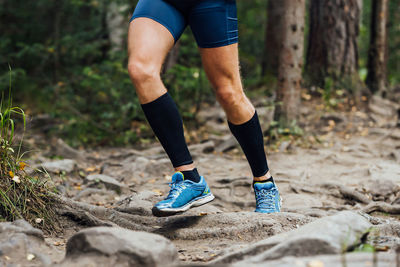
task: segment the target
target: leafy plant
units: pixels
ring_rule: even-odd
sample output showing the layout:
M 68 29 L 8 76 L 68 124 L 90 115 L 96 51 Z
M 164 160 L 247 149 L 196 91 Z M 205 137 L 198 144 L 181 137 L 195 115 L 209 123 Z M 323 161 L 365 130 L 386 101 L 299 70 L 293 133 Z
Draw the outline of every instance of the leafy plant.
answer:
M 26 163 L 23 161 L 21 152 L 22 138 L 15 152 L 14 140 L 15 134 L 15 116 L 22 118 L 24 131 L 26 124 L 26 117 L 24 111 L 20 108 L 12 105 L 11 90 L 11 69 L 10 72 L 10 82 L 8 96 L 6 99 L 3 92 L 0 102 L 0 219 L 10 221 L 23 218 L 38 227 L 48 231 L 55 230 L 54 215 L 54 201 L 52 195 L 49 193 L 51 189 L 46 182 L 34 177 L 30 177 L 25 171 Z

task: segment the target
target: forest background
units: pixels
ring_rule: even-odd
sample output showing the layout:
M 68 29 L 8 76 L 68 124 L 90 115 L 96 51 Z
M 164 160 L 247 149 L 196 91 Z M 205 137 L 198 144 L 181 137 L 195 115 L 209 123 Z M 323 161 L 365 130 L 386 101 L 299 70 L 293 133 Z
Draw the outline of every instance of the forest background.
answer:
M 0 0 L 0 92 L 7 96 L 10 74 L 9 65 L 12 69 L 12 94 L 15 102 L 30 116 L 45 114 L 55 123 L 46 126 L 46 131 L 51 135 L 59 136 L 75 147 L 85 145 L 121 145 L 146 143 L 153 138 L 142 112 L 127 70 L 126 35 L 130 18 L 137 1 L 118 0 L 114 1 L 98 0 L 39 0 L 35 1 L 9 0 Z M 320 99 L 329 111 L 347 103 L 344 108 L 360 105 L 375 93 L 387 98 L 400 85 L 400 1 L 346 0 L 304 0 L 294 1 L 254 0 L 250 1 L 238 0 L 240 64 L 243 81 L 248 97 L 273 100 L 264 104 L 276 107 L 275 125 L 297 127 L 298 107 L 301 100 Z M 166 60 L 163 75 L 166 85 L 177 103 L 187 124 L 196 123 L 196 113 L 207 103 L 213 103 L 215 99 L 202 68 L 197 46 L 188 28 Z M 289 57 L 294 62 L 284 62 Z

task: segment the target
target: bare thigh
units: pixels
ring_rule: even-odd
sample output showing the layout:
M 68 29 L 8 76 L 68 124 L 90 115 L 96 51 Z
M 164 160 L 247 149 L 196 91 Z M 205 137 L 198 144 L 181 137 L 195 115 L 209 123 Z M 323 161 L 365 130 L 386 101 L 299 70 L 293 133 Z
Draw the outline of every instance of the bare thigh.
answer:
M 128 68 L 130 76 L 136 88 L 139 99 L 142 104 L 150 102 L 154 100 L 166 92 L 166 90 L 160 79 L 160 72 L 166 56 L 174 44 L 174 39 L 171 33 L 161 24 L 149 18 L 135 18 L 130 24 L 128 34 Z

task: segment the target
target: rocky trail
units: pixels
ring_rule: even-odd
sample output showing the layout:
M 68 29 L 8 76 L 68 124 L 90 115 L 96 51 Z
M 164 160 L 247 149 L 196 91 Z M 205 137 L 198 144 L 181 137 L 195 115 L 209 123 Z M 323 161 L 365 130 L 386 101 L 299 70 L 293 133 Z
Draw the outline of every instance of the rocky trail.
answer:
M 200 142 L 190 145 L 190 149 L 201 173 L 205 176 L 216 199 L 211 203 L 172 217 L 158 218 L 151 215 L 152 205 L 165 197 L 173 170 L 168 159 L 158 144 L 139 150 L 128 148 L 104 148 L 84 151 L 72 149 L 61 140 L 54 141 L 51 146 L 44 147 L 29 160 L 30 170 L 45 169 L 50 175 L 60 194 L 60 222 L 64 230 L 60 233 L 51 235 L 42 232 L 24 221 L 0 223 L 0 266 L 158 266 L 193 266 L 197 265 L 226 266 L 304 266 L 312 267 L 333 266 L 394 266 L 400 262 L 400 222 L 400 131 L 397 112 L 399 107 L 392 103 L 393 114 L 382 99 L 376 99 L 370 103 L 368 113 L 353 110 L 343 115 L 334 113 L 320 116 L 312 106 L 302 110 L 303 120 L 314 122 L 305 126 L 306 132 L 314 132 L 306 138 L 311 144 L 304 148 L 290 140 L 282 141 L 274 149 L 267 147 L 270 168 L 283 198 L 283 211 L 276 214 L 257 214 L 253 212 L 255 204 L 250 169 L 228 131 L 220 109 L 212 107 L 201 115 L 205 127 L 210 134 Z M 270 119 L 271 111 L 260 108 L 258 112 L 264 124 Z

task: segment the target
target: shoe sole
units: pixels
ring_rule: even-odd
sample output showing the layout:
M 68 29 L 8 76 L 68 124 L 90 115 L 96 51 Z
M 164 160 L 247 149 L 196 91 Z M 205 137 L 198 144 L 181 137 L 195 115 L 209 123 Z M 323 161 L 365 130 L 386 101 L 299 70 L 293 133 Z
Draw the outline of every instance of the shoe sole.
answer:
M 157 217 L 164 217 L 174 215 L 180 213 L 182 213 L 188 210 L 193 207 L 196 207 L 201 206 L 210 202 L 215 199 L 214 195 L 211 193 L 206 196 L 190 202 L 181 207 L 177 208 L 172 208 L 158 209 L 157 207 L 153 207 L 152 210 L 153 215 Z

